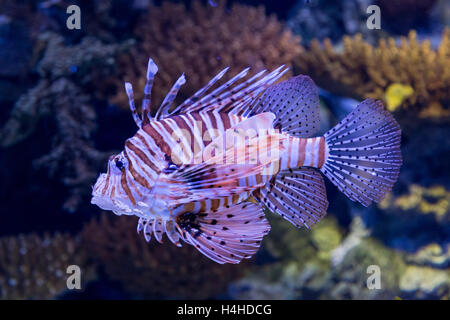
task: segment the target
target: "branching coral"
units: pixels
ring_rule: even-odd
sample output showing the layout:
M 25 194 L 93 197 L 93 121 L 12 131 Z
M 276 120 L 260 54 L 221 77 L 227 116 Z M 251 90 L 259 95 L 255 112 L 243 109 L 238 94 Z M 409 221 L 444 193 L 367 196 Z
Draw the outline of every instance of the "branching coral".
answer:
M 184 298 L 193 299 L 212 298 L 224 292 L 227 285 L 230 281 L 241 276 L 249 266 L 250 262 L 245 262 L 238 265 L 220 265 L 206 258 L 193 247 L 185 244 L 180 248 L 173 245 L 168 239 L 164 239 L 165 244 L 159 244 L 154 239 L 149 243 L 145 242 L 144 238 L 136 233 L 136 220 L 131 217 L 108 217 L 104 215 L 100 222 L 94 221 L 85 227 L 84 232 L 85 245 L 104 267 L 107 273 L 112 279 L 120 281 L 127 291 L 149 298 Z
M 80 267 L 81 271 L 81 279 L 82 283 L 92 279 L 94 274 L 92 266 L 84 252 L 80 250 L 81 240 L 68 234 L 58 234 L 51 236 L 47 234 L 42 237 L 34 234 L 0 238 L 0 299 L 45 299 L 52 298 L 68 288 L 66 282 L 68 276 L 66 272 L 69 265 L 76 265 Z
M 302 52 L 295 60 L 295 65 L 298 72 L 310 75 L 318 84 L 331 92 L 345 96 L 350 96 L 360 99 L 368 97 L 385 100 L 385 91 L 393 83 L 412 86 L 414 93 L 404 100 L 402 108 L 415 107 L 421 111 L 423 116 L 428 116 L 429 113 L 442 115 L 448 107 L 450 99 L 450 29 L 446 29 L 442 36 L 442 40 L 437 50 L 433 50 L 429 41 L 418 42 L 415 31 L 410 32 L 408 38 L 402 38 L 399 46 L 393 38 L 386 40 L 380 40 L 378 47 L 374 47 L 362 40 L 360 35 L 353 37 L 344 37 L 342 51 L 334 49 L 330 41 L 326 40 L 322 43 L 313 40 L 309 49 Z
M 145 74 L 148 57 L 152 57 L 160 68 L 154 86 L 154 106 L 160 102 L 178 76 L 185 72 L 187 81 L 181 92 L 181 98 L 189 96 L 204 85 L 218 72 L 227 66 L 231 67 L 230 75 L 250 66 L 255 72 L 265 68 L 271 69 L 282 64 L 290 65 L 293 57 L 300 53 L 299 39 L 283 28 L 282 24 L 273 16 L 266 16 L 263 6 L 258 8 L 235 4 L 228 11 L 225 7 L 225 1 L 220 1 L 217 7 L 205 6 L 198 1 L 194 1 L 189 10 L 182 4 L 164 2 L 161 7 L 151 7 L 138 23 L 135 33 L 139 44 L 119 60 L 119 74 L 114 78 L 112 83 L 101 83 L 103 90 L 115 89 L 117 95 L 110 97 L 112 101 L 128 109 L 128 101 L 123 86 L 123 81 L 130 81 L 136 88 L 135 92 L 139 100 L 142 96 L 145 79 Z

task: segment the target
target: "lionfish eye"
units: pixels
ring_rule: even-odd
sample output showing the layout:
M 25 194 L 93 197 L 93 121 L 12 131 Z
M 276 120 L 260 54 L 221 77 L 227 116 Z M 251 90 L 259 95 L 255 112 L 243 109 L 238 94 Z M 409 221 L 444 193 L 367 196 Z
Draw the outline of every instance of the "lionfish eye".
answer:
M 126 167 L 127 163 L 126 159 L 120 156 L 117 156 L 114 160 L 114 161 L 116 168 L 120 170 L 121 171 Z
M 116 167 L 120 170 L 124 168 L 124 165 L 122 161 L 118 160 L 116 162 Z
M 178 169 L 179 167 L 175 164 L 171 162 L 170 162 L 167 167 L 162 171 L 165 173 L 170 173 Z

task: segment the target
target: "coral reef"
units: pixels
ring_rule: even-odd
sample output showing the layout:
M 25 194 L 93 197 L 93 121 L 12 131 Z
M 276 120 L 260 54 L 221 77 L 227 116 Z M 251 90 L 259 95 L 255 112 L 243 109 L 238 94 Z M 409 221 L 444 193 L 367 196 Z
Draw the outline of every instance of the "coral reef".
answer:
M 402 292 L 402 296 L 405 298 L 426 299 L 437 299 L 442 298 L 448 299 L 450 292 L 450 272 L 447 271 L 437 270 L 427 267 L 412 266 L 408 266 L 401 277 L 399 285 Z
M 42 156 L 34 161 L 34 166 L 47 168 L 51 177 L 57 177 L 70 191 L 70 195 L 64 205 L 65 209 L 72 211 L 76 210 L 82 198 L 90 192 L 88 186 L 95 180 L 99 167 L 105 163 L 110 153 L 96 150 L 92 139 L 97 127 L 96 112 L 92 105 L 92 97 L 86 93 L 87 88 L 107 74 L 109 69 L 114 63 L 114 56 L 126 47 L 128 43 L 117 45 L 105 45 L 93 38 L 85 38 L 80 44 L 73 46 L 65 46 L 63 38 L 53 33 L 44 33 L 40 38 L 45 51 L 37 66 L 38 73 L 41 77 L 37 84 L 27 92 L 21 96 L 15 104 L 8 120 L 0 131 L 0 147 L 5 148 L 13 146 L 30 136 L 34 131 L 38 123 L 46 119 L 54 122 L 57 131 L 53 136 L 52 150 L 47 154 Z
M 365 10 L 371 5 L 374 4 L 373 1 L 365 0 L 346 0 L 342 1 L 322 0 L 317 0 L 308 2 L 300 0 L 291 11 L 286 23 L 291 30 L 296 34 L 300 35 L 304 43 L 308 44 L 314 39 L 322 40 L 328 38 L 335 42 L 340 40 L 343 35 L 352 35 L 358 33 L 362 33 L 365 40 L 373 43 L 386 34 L 384 30 L 371 30 L 367 28 L 366 23 L 368 15 Z
M 412 254 L 406 254 L 388 247 L 376 240 L 360 218 L 357 214 L 352 221 L 349 232 L 345 237 L 332 216 L 328 216 L 313 229 L 302 234 L 298 229 L 287 230 L 283 233 L 268 234 L 264 248 L 278 259 L 266 264 L 250 275 L 233 283 L 229 289 L 229 294 L 232 298 L 243 299 L 391 299 L 399 298 L 408 299 L 426 298 L 431 299 L 447 299 L 449 292 L 448 252 L 437 244 L 423 248 Z M 368 271 L 370 266 L 377 266 L 380 271 L 380 289 L 369 289 L 367 285 L 368 278 L 372 273 Z M 270 242 L 277 242 L 277 248 L 283 247 L 283 255 L 279 255 L 278 251 L 271 246 Z M 280 228 L 276 221 L 273 227 Z
M 148 57 L 152 57 L 160 69 L 154 84 L 152 106 L 158 106 L 178 76 L 185 72 L 187 82 L 180 92 L 180 99 L 186 98 L 205 85 L 214 75 L 227 66 L 231 67 L 228 77 L 247 67 L 251 67 L 255 72 L 265 68 L 271 69 L 282 64 L 291 65 L 292 58 L 300 53 L 300 39 L 294 36 L 273 16 L 266 16 L 263 6 L 258 8 L 235 4 L 227 11 L 225 7 L 225 1 L 219 1 L 216 7 L 202 5 L 199 1 L 194 1 L 188 11 L 183 4 L 164 2 L 161 7 L 151 7 L 141 18 L 136 28 L 137 45 L 118 59 L 118 75 L 99 84 L 109 100 L 128 109 L 128 100 L 122 83 L 129 80 L 135 88 L 136 99 L 142 98 L 146 68 Z M 117 92 L 112 97 L 108 92 Z
M 431 243 L 421 248 L 414 254 L 408 257 L 408 262 L 423 266 L 430 266 L 434 268 L 442 268 L 440 269 L 450 268 L 450 244 L 444 245 L 440 245 L 436 243 Z
M 439 221 L 450 223 L 450 192 L 446 190 L 443 186 L 438 185 L 427 188 L 414 184 L 410 185 L 408 194 L 395 197 L 390 194 L 379 204 L 380 208 L 385 209 L 389 208 L 392 209 L 400 209 L 403 211 L 413 210 L 425 214 L 431 214 Z
M 137 220 L 132 217 L 119 217 L 113 216 L 109 213 L 104 213 L 99 221 L 94 221 L 84 227 L 83 236 L 85 245 L 91 256 L 96 257 L 111 279 L 119 281 L 128 292 L 144 298 L 174 298 L 197 299 L 213 298 L 223 293 L 228 283 L 242 276 L 251 267 L 251 260 L 238 265 L 221 265 L 214 262 L 205 257 L 192 246 L 185 244 L 180 249 L 164 238 L 164 244 L 160 244 L 154 239 L 148 244 L 142 236 L 136 233 Z
M 436 50 L 432 49 L 429 41 L 419 42 L 415 31 L 410 32 L 408 38 L 402 38 L 398 46 L 394 38 L 380 41 L 377 47 L 373 47 L 362 39 L 361 35 L 357 35 L 352 38 L 347 36 L 343 37 L 343 47 L 341 51 L 333 48 L 331 41 L 327 39 L 322 42 L 312 41 L 309 49 L 303 51 L 295 60 L 296 71 L 310 75 L 318 85 L 338 95 L 349 96 L 359 99 L 372 98 L 385 100 L 386 89 L 394 83 L 411 86 L 414 92 L 408 96 L 397 110 L 413 108 L 423 116 L 448 114 L 448 104 L 450 100 L 450 28 L 443 31 L 441 43 Z
M 449 4 L 442 0 L 388 0 L 299 1 L 290 14 L 287 26 L 261 7 L 250 7 L 234 1 L 186 1 L 187 5 L 168 1 L 48 0 L 12 1 L 0 0 L 0 151 L 0 213 L 5 218 L 0 227 L 0 299 L 89 298 L 96 295 L 101 298 L 191 298 L 352 299 L 450 299 L 450 160 L 450 125 L 450 29 L 443 30 L 442 25 L 448 23 Z M 147 60 L 150 55 L 160 67 L 154 84 L 153 107 L 159 103 L 178 76 L 184 72 L 188 81 L 178 96 L 182 100 L 200 88 L 222 68 L 231 67 L 224 80 L 250 65 L 252 72 L 285 64 L 296 68 L 288 76 L 299 73 L 309 74 L 322 88 L 322 132 L 326 132 L 337 119 L 349 112 L 356 101 L 368 97 L 382 99 L 401 124 L 404 165 L 394 189 L 379 206 L 365 208 L 351 203 L 333 187 L 327 186 L 329 214 L 311 230 L 295 228 L 281 218 L 267 212 L 272 228 L 254 259 L 239 265 L 217 265 L 186 243 L 179 249 L 167 241 L 147 243 L 136 231 L 136 218 L 117 217 L 109 212 L 86 224 L 97 211 L 89 203 L 90 186 L 99 172 L 103 171 L 110 150 L 118 149 L 135 130 L 123 84 L 130 80 L 135 88 L 136 100 L 142 98 Z M 66 291 L 67 265 L 81 266 L 84 292 Z M 66 7 L 77 3 L 82 9 L 82 30 L 69 30 L 66 26 Z M 366 7 L 377 3 L 382 9 L 382 30 L 368 30 Z M 381 290 L 367 289 L 369 265 L 379 266 L 381 273 Z M 270 4 L 266 8 L 285 17 L 292 2 Z M 385 38 L 398 33 L 405 34 L 415 28 L 404 38 Z M 61 206 L 75 215 L 62 213 Z
M 47 299 L 52 298 L 64 291 L 67 287 L 67 275 L 66 270 L 69 265 L 76 265 L 80 267 L 82 276 L 82 288 L 86 282 L 93 279 L 94 275 L 94 270 L 87 256 L 81 248 L 81 239 L 70 235 L 58 233 L 52 236 L 48 234 L 41 236 L 34 234 L 0 238 L 0 299 Z

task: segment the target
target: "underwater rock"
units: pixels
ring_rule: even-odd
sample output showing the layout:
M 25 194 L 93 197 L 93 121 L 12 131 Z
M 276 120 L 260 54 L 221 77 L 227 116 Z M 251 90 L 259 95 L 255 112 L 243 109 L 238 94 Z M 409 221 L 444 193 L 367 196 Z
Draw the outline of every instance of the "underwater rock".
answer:
M 349 251 L 360 244 L 362 240 L 370 235 L 370 231 L 365 227 L 361 217 L 357 216 L 352 220 L 349 233 L 346 237 L 339 245 L 335 247 L 331 253 L 331 262 L 333 266 L 336 266 L 343 262 L 345 257 Z
M 403 257 L 397 252 L 384 246 L 372 238 L 366 238 L 348 252 L 340 263 L 330 270 L 330 279 L 325 288 L 321 296 L 322 298 L 337 299 L 392 299 L 399 294 L 398 285 L 399 278 L 404 269 Z M 368 277 L 372 274 L 367 271 L 370 266 L 377 266 L 380 271 L 381 289 L 369 289 L 367 285 Z
M 447 300 L 450 292 L 450 272 L 446 271 L 438 270 L 427 267 L 412 266 L 408 266 L 401 277 L 400 282 L 400 287 L 402 294 L 405 298 L 426 299 L 438 299 L 447 297 Z
M 153 238 L 148 244 L 142 235 L 136 233 L 137 218 L 129 216 L 118 217 L 109 212 L 102 214 L 100 221 L 93 221 L 85 226 L 83 230 L 84 245 L 111 279 L 120 283 L 127 292 L 139 298 L 166 299 L 199 299 L 216 298 L 226 292 L 227 285 L 232 281 L 242 277 L 252 266 L 252 261 L 245 261 L 237 265 L 228 264 L 222 265 L 215 263 L 204 256 L 192 246 L 184 243 L 181 248 L 175 246 L 167 239 L 163 239 L 164 244 L 160 244 Z
M 39 123 L 45 121 L 51 122 L 56 131 L 52 136 L 52 146 L 50 152 L 40 149 L 41 156 L 34 161 L 34 167 L 48 169 L 49 177 L 59 179 L 68 189 L 69 195 L 64 204 L 64 208 L 71 212 L 75 211 L 84 198 L 90 194 L 90 186 L 98 174 L 99 169 L 106 161 L 110 153 L 97 150 L 93 139 L 97 126 L 97 116 L 93 104 L 93 96 L 88 93 L 93 84 L 107 76 L 115 64 L 114 57 L 130 45 L 126 42 L 115 45 L 102 44 L 99 40 L 92 38 L 86 38 L 77 45 L 65 45 L 63 37 L 52 33 L 44 33 L 38 38 L 45 50 L 36 68 L 41 78 L 34 87 L 20 97 L 13 107 L 9 118 L 0 130 L 1 148 L 11 147 L 30 137 Z
M 268 261 L 252 274 L 230 285 L 229 294 L 232 298 L 239 299 L 311 299 L 319 297 L 328 280 L 331 254 L 341 241 L 342 233 L 334 217 L 329 215 L 323 219 L 309 230 L 296 228 L 279 217 L 270 214 L 270 221 L 272 228 L 270 233 L 264 240 L 259 255 L 265 256 Z
M 433 243 L 420 248 L 415 254 L 408 256 L 407 262 L 423 266 L 430 266 L 430 267 L 443 269 L 450 268 L 450 244 L 444 245 L 440 245 L 436 243 Z
M 118 44 L 106 44 L 93 37 L 86 37 L 78 44 L 71 46 L 66 45 L 63 38 L 57 34 L 49 33 L 45 33 L 40 36 L 40 40 L 46 48 L 44 55 L 37 65 L 37 70 L 41 76 L 51 80 L 57 79 L 61 77 L 71 77 L 78 83 L 82 85 L 94 85 L 104 77 L 111 73 L 116 64 L 115 57 L 129 49 L 133 43 L 132 39 Z
M 294 259 L 292 254 L 283 259 L 261 266 L 259 270 L 229 286 L 229 295 L 234 298 L 241 299 L 368 299 L 392 299 L 400 295 L 399 281 L 406 267 L 404 254 L 398 252 L 384 245 L 372 237 L 360 218 L 356 217 L 351 225 L 351 231 L 344 239 L 340 230 L 329 216 L 327 217 L 309 231 L 308 240 L 298 234 L 296 239 L 287 237 L 287 232 L 279 234 L 280 230 L 276 225 L 263 244 L 263 250 L 270 250 L 270 242 L 275 240 L 280 247 L 293 247 L 290 242 L 300 241 L 303 245 L 295 247 L 295 253 L 298 258 Z M 380 271 L 380 280 L 381 288 L 369 289 L 367 283 L 368 277 L 372 274 L 368 271 L 370 266 L 377 266 Z M 320 245 L 319 239 L 326 240 L 326 234 L 330 234 L 330 243 Z M 308 253 L 300 259 L 302 249 Z M 314 235 L 315 229 L 322 229 Z M 323 228 L 319 226 L 325 221 Z M 284 249 L 285 254 L 290 251 Z M 283 237 L 287 242 L 282 241 Z
M 407 211 L 414 211 L 426 215 L 432 215 L 438 221 L 444 223 L 450 223 L 450 192 L 445 189 L 445 187 L 439 185 L 435 185 L 429 188 L 426 188 L 416 184 L 411 184 L 408 188 L 409 193 L 393 197 L 391 194 L 386 198 L 383 201 L 379 206 L 384 209 Z
M 57 233 L 53 236 L 46 234 L 42 237 L 35 234 L 23 235 L 0 238 L 0 299 L 48 299 L 53 298 L 62 292 L 67 289 L 67 280 L 68 274 L 66 273 L 68 265 L 76 265 L 80 267 L 82 272 L 81 283 L 81 288 L 83 288 L 85 283 L 93 279 L 95 276 L 94 270 L 90 261 L 81 247 L 81 239 L 70 235 Z

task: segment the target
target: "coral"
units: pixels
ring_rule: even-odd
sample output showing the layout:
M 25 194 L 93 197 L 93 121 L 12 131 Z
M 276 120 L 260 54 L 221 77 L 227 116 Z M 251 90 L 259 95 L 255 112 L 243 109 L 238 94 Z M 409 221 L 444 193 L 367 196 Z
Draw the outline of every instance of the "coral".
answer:
M 400 277 L 404 269 L 404 259 L 401 253 L 395 251 L 385 246 L 373 238 L 368 237 L 363 239 L 346 253 L 341 263 L 337 264 L 330 272 L 330 277 L 321 296 L 322 298 L 341 299 L 391 299 L 399 294 L 398 285 Z M 368 272 L 368 267 L 373 265 L 379 267 L 381 274 L 381 288 L 377 290 L 372 290 L 367 287 L 367 280 L 370 275 Z
M 414 89 L 411 87 L 396 83 L 393 83 L 387 87 L 385 95 L 385 99 L 387 104 L 386 106 L 388 110 L 393 111 L 399 107 L 402 103 L 404 99 L 409 97 L 410 96 L 414 93 Z
M 287 258 L 280 259 L 264 265 L 253 273 L 235 282 L 230 286 L 229 295 L 237 299 L 367 299 L 422 298 L 447 299 L 449 294 L 448 248 L 438 244 L 430 244 L 411 254 L 390 248 L 378 240 L 371 233 L 360 216 L 355 215 L 350 225 L 349 233 L 344 237 L 332 216 L 328 216 L 315 227 L 320 227 L 325 222 L 320 231 L 314 234 L 314 228 L 309 232 L 295 238 L 289 235 L 290 231 L 286 229 L 283 233 L 272 233 L 280 230 L 276 222 L 272 231 L 266 239 L 265 249 L 278 255 L 278 251 L 272 251 L 272 242 L 276 242 Z M 380 289 L 369 289 L 367 285 L 368 278 L 372 273 L 368 271 L 368 266 L 377 266 L 380 271 Z M 330 235 L 328 243 L 326 235 Z
M 443 33 L 439 48 L 432 50 L 429 40 L 418 42 L 415 30 L 410 32 L 408 38 L 401 38 L 399 46 L 393 37 L 386 41 L 381 39 L 377 47 L 373 47 L 362 39 L 361 35 L 357 35 L 352 38 L 344 36 L 342 50 L 334 49 L 330 40 L 325 40 L 321 43 L 313 41 L 308 50 L 303 50 L 294 61 L 296 71 L 310 75 L 318 85 L 338 95 L 349 96 L 359 99 L 370 97 L 385 100 L 385 91 L 391 84 L 396 83 L 412 87 L 414 92 L 411 96 L 407 97 L 399 110 L 408 108 L 421 112 L 424 117 L 428 116 L 427 108 L 438 108 L 438 114 L 444 114 L 450 100 L 450 29 L 446 29 Z
M 5 148 L 10 147 L 29 137 L 34 131 L 37 125 L 41 121 L 50 119 L 56 125 L 56 133 L 53 137 L 53 145 L 51 150 L 47 155 L 43 155 L 34 161 L 34 166 L 47 168 L 50 176 L 58 178 L 70 191 L 70 195 L 63 207 L 69 211 L 75 211 L 83 197 L 89 193 L 89 186 L 95 180 L 99 166 L 105 163 L 110 153 L 102 152 L 94 148 L 93 136 L 97 126 L 96 113 L 92 105 L 92 97 L 86 93 L 86 88 L 107 74 L 109 69 L 114 63 L 114 56 L 128 44 L 114 45 L 104 45 L 96 39 L 86 38 L 79 44 L 75 46 L 65 46 L 63 40 L 60 36 L 50 33 L 41 35 L 40 41 L 44 42 L 45 51 L 42 58 L 36 67 L 41 77 L 38 83 L 26 93 L 16 102 L 8 120 L 0 131 L 0 147 Z
M 406 268 L 400 280 L 399 284 L 402 294 L 405 298 L 436 299 L 447 297 L 450 293 L 450 272 L 441 270 L 437 270 L 427 267 L 420 267 L 411 265 Z
M 262 247 L 263 255 L 271 257 L 272 262 L 264 265 L 250 275 L 230 285 L 229 293 L 231 297 L 238 299 L 306 299 L 317 298 L 325 285 L 331 264 L 330 258 L 333 251 L 342 241 L 342 231 L 333 216 L 329 215 L 311 229 L 298 229 L 288 223 L 280 217 L 270 214 L 271 231 L 264 241 Z
M 84 228 L 83 234 L 85 245 L 92 256 L 96 257 L 112 280 L 119 281 L 128 292 L 133 293 L 145 298 L 175 298 L 196 299 L 213 298 L 224 292 L 228 283 L 233 280 L 242 276 L 245 271 L 250 267 L 251 263 L 247 261 L 237 265 L 221 265 L 214 262 L 205 257 L 192 246 L 185 244 L 180 248 L 173 245 L 168 239 L 164 239 L 164 244 L 158 244 L 154 238 L 149 244 L 144 240 L 143 236 L 136 233 L 136 226 L 137 220 L 132 217 L 119 217 L 113 216 L 109 213 L 104 213 L 100 221 L 93 221 Z
M 421 248 L 414 254 L 408 257 L 408 262 L 423 266 L 430 266 L 434 268 L 442 268 L 440 269 L 450 268 L 450 244 L 444 245 L 440 245 L 437 243 L 431 243 Z
M 287 22 L 288 27 L 296 34 L 300 35 L 305 44 L 314 39 L 322 40 L 328 38 L 334 41 L 338 41 L 344 34 L 351 35 L 358 33 L 363 33 L 363 36 L 366 41 L 374 42 L 386 33 L 382 30 L 369 30 L 366 25 L 367 18 L 366 9 L 374 2 L 369 0 L 346 0 L 342 1 L 324 0 L 316 0 L 308 2 L 303 0 L 299 0 L 289 14 Z
M 81 271 L 82 288 L 84 283 L 90 280 L 94 277 L 94 270 L 88 258 L 81 249 L 81 242 L 79 237 L 74 237 L 68 234 L 62 234 L 58 233 L 53 236 L 47 234 L 40 236 L 36 234 L 22 235 L 11 237 L 6 237 L 0 238 L 0 299 L 46 299 L 53 298 L 62 292 L 67 288 L 67 275 L 66 270 L 69 265 L 76 265 L 80 267 Z
M 430 214 L 436 217 L 437 221 L 450 221 L 450 192 L 446 190 L 443 186 L 436 185 L 428 188 L 415 184 L 410 184 L 408 194 L 394 197 L 391 193 L 379 204 L 379 207 L 383 209 L 400 209 L 403 211 L 414 210 L 424 214 Z
M 285 64 L 289 66 L 293 57 L 300 53 L 299 39 L 283 28 L 282 24 L 273 16 L 266 16 L 263 7 L 253 7 L 235 4 L 228 11 L 225 7 L 225 1 L 219 1 L 217 7 L 206 6 L 195 0 L 189 10 L 182 4 L 164 2 L 161 7 L 151 7 L 138 23 L 135 32 L 138 44 L 120 58 L 118 76 L 99 84 L 105 93 L 116 90 L 115 96 L 106 95 L 116 104 L 128 109 L 128 100 L 123 87 L 124 81 L 130 81 L 135 87 L 136 99 L 142 98 L 147 60 L 151 56 L 159 67 L 159 72 L 155 80 L 152 106 L 158 106 L 178 76 L 185 72 L 187 82 L 180 92 L 180 98 L 186 98 L 205 85 L 214 75 L 227 66 L 232 67 L 225 79 L 247 67 L 251 67 L 255 72 L 265 68 L 270 69 Z

